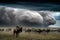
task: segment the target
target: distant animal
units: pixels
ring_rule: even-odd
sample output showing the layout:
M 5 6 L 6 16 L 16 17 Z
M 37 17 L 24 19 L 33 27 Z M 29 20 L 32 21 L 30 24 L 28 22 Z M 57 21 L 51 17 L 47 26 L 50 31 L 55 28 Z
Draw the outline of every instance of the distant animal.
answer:
M 11 31 L 13 29 L 10 28 L 7 30 Z
M 40 29 L 36 29 L 32 32 L 36 32 L 39 33 L 44 32 Z
M 29 28 L 24 31 L 26 32 L 31 32 L 32 30 L 33 29 L 29 29 Z
M 0 31 L 4 31 L 4 29 L 0 29 Z
M 50 32 L 50 29 L 48 29 L 46 30 L 44 31 L 48 33 Z
M 16 29 L 13 30 L 13 36 L 14 34 L 17 38 L 19 34 L 20 33 L 22 32 L 22 27 L 16 26 Z
M 60 32 L 60 29 L 56 30 L 59 32 Z
M 5 30 L 8 32 L 12 30 L 13 29 L 9 28 Z

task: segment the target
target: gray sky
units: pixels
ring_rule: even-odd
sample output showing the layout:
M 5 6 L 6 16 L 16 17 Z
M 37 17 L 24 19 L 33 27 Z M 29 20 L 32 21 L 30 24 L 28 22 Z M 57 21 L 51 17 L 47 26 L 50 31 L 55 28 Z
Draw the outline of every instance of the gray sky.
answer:
M 1 3 L 0 5 L 5 6 L 17 8 L 27 9 L 32 10 L 39 11 L 43 10 L 41 11 L 52 11 L 56 12 L 51 14 L 56 18 L 56 24 L 54 25 L 48 26 L 51 27 L 59 27 L 60 25 L 59 26 L 60 22 L 60 5 L 58 4 L 54 4 L 42 3 L 43 4 L 39 3 L 40 4 L 36 3 L 27 3 L 15 4 L 5 4 Z

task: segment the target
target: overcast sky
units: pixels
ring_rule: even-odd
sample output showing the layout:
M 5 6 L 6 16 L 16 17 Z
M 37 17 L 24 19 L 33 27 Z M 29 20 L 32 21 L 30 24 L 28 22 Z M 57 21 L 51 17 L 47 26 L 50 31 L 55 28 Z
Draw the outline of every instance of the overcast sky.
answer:
M 0 6 L 5 6 L 17 8 L 27 9 L 32 10 L 39 11 L 43 10 L 41 11 L 53 11 L 56 12 L 51 14 L 56 18 L 56 22 L 57 21 L 55 25 L 48 26 L 51 27 L 59 27 L 60 25 L 60 5 L 58 4 L 45 3 L 28 3 L 24 2 L 23 4 L 22 2 L 18 4 L 8 4 L 0 3 Z

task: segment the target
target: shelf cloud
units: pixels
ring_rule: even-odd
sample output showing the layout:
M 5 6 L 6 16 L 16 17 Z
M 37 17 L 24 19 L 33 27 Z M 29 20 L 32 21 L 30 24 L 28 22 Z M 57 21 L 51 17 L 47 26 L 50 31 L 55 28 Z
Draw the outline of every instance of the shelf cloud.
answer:
M 55 20 L 54 16 L 50 15 L 54 12 L 48 11 L 34 11 L 26 9 L 17 8 L 13 8 L 4 6 L 0 6 L 0 25 L 18 25 L 29 26 L 33 26 L 44 27 L 48 27 L 50 25 L 54 25 L 56 22 L 56 18 Z

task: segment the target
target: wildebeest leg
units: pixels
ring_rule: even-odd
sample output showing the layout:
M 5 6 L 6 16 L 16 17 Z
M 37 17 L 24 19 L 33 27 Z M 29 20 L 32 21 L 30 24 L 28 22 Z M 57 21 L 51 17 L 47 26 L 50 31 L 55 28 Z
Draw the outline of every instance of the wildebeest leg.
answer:
M 16 37 L 18 37 L 19 33 L 16 33 Z
M 13 35 L 14 37 L 16 33 L 13 32 Z
M 39 33 L 41 33 L 40 31 Z
M 13 34 L 13 36 L 16 36 L 16 31 L 14 29 Z

